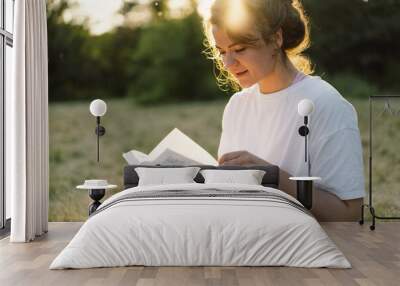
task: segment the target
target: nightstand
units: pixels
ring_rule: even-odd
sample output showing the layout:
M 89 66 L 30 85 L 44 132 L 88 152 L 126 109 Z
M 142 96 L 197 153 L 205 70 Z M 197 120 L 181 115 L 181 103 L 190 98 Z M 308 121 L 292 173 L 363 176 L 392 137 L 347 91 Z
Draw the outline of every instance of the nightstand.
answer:
M 289 179 L 297 182 L 297 200 L 301 202 L 304 206 L 306 208 L 311 211 L 313 199 L 312 196 L 313 185 L 313 181 L 320 180 L 322 179 L 319 177 L 290 177 Z
M 101 180 L 95 179 L 97 180 L 85 180 L 85 183 L 76 187 L 78 189 L 87 189 L 88 191 L 89 197 L 94 201 L 89 205 L 88 210 L 89 216 L 94 212 L 97 210 L 97 209 L 101 204 L 100 200 L 103 198 L 107 189 L 112 189 L 117 187 L 117 185 L 114 185 L 108 184 L 107 180 Z

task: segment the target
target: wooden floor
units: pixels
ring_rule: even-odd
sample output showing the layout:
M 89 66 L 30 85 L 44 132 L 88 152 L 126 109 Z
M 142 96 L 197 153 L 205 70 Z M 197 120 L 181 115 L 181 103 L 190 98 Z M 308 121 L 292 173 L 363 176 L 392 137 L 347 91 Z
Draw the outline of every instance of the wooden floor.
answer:
M 353 268 L 348 270 L 330 269 L 314 269 L 279 267 L 132 267 L 77 270 L 48 270 L 49 264 L 79 229 L 82 223 L 50 223 L 48 234 L 32 243 L 24 244 L 10 244 L 8 237 L 0 241 L 0 286 L 35 285 L 71 286 L 80 285 L 165 285 L 169 286 L 188 285 L 254 285 L 258 286 L 265 285 L 379 285 L 387 286 L 400 284 L 400 223 L 393 222 L 389 223 L 378 223 L 376 231 L 370 231 L 368 225 L 360 226 L 356 223 L 324 223 L 323 227 L 343 252 L 352 264 Z

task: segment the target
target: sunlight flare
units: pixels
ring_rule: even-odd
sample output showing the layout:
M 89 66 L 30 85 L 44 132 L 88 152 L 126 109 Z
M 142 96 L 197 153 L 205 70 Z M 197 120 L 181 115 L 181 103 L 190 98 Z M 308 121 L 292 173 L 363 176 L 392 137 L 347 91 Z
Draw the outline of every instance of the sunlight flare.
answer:
M 211 6 L 213 5 L 214 1 L 215 0 L 198 0 L 197 10 L 200 16 L 206 21 L 210 19 L 211 15 Z
M 246 9 L 242 1 L 243 0 L 231 0 L 231 4 L 228 9 L 226 16 L 226 19 L 225 19 L 227 27 L 230 27 L 230 29 L 235 30 L 239 30 L 243 27 L 248 23 L 248 16 L 246 12 Z

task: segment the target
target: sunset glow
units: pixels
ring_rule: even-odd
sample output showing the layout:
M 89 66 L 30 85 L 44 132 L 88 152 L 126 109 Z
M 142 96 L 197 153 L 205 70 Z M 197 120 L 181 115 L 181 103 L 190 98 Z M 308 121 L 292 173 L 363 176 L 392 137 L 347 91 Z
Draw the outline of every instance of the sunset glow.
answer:
M 70 2 L 73 4 L 72 8 L 65 12 L 64 17 L 65 21 L 73 21 L 80 22 L 87 21 L 88 26 L 92 34 L 101 34 L 110 30 L 114 27 L 123 23 L 123 16 L 118 13 L 119 9 L 122 7 L 124 0 L 76 0 Z M 176 18 L 182 17 L 186 15 L 190 12 L 191 4 L 191 0 L 168 0 L 168 6 L 171 17 Z M 139 9 L 128 17 L 134 18 L 134 22 L 143 23 L 150 18 L 146 9 Z M 150 0 L 139 0 L 138 3 L 143 5 L 150 3 Z
M 226 25 L 230 27 L 233 30 L 238 30 L 244 26 L 245 26 L 248 21 L 248 16 L 246 12 L 246 10 L 242 2 L 242 0 L 231 0 L 231 5 L 228 10 L 227 12 L 226 21 Z
M 215 0 L 198 0 L 198 3 L 197 10 L 199 14 L 200 15 L 205 19 L 209 19 L 210 17 L 210 10 L 212 5 L 214 1 Z

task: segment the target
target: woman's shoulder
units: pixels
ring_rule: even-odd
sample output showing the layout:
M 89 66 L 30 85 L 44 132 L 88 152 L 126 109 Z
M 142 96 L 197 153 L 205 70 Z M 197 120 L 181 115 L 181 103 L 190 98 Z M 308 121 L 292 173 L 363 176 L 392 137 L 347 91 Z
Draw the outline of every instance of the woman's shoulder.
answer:
M 319 76 L 313 76 L 309 75 L 303 80 L 304 84 L 299 86 L 300 89 L 302 89 L 302 92 L 306 92 L 310 94 L 317 100 L 323 101 L 336 100 L 337 100 L 343 97 L 342 96 L 339 91 L 328 82 L 323 79 Z
M 333 86 L 328 82 L 317 76 L 312 76 L 310 82 L 310 83 L 307 87 L 303 92 L 308 95 L 306 97 L 313 101 L 315 108 L 315 117 L 319 117 L 323 120 L 341 122 L 342 127 L 349 126 L 354 126 L 354 123 L 357 123 L 357 114 L 355 109 L 351 103 L 343 97 L 341 93 Z
M 313 101 L 316 106 L 322 109 L 327 109 L 332 111 L 336 109 L 352 109 L 352 105 L 347 101 L 337 89 L 328 82 L 318 76 L 306 76 L 308 77 L 304 80 L 304 84 L 300 86 L 297 90 L 292 90 L 298 97 L 303 98 L 307 98 Z

